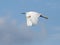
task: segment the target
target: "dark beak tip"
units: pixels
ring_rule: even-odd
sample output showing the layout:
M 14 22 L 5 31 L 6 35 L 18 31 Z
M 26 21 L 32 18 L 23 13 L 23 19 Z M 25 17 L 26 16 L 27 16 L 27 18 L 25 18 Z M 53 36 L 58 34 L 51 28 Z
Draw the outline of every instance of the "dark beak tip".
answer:
M 48 19 L 48 17 L 45 18 Z

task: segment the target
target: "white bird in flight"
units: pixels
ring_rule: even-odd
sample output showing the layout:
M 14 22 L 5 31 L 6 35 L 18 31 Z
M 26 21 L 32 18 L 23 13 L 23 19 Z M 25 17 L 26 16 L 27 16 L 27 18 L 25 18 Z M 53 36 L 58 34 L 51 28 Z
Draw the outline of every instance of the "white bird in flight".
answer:
M 36 25 L 38 22 L 38 18 L 41 17 L 47 19 L 49 18 L 42 15 L 42 14 L 34 11 L 30 11 L 28 12 L 22 13 L 20 14 L 25 14 L 26 15 L 27 25 L 28 26 Z

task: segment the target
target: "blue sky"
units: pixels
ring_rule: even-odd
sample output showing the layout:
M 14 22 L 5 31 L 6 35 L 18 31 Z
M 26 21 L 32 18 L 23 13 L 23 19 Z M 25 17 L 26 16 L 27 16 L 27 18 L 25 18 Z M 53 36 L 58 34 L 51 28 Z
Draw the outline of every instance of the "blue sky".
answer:
M 60 45 L 60 0 L 0 0 L 0 45 Z M 30 27 L 26 27 L 26 23 L 25 25 L 26 21 L 25 15 L 21 15 L 20 13 L 29 11 L 34 11 L 42 13 L 44 16 L 48 16 L 49 19 L 47 20 L 41 18 L 39 19 L 39 23 L 35 26 Z

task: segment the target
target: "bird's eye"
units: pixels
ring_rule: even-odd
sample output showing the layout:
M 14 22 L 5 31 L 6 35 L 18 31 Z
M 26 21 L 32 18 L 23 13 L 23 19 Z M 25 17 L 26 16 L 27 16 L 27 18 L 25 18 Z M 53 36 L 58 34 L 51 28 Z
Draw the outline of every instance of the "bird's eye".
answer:
M 31 16 L 28 16 L 28 18 L 31 18 Z

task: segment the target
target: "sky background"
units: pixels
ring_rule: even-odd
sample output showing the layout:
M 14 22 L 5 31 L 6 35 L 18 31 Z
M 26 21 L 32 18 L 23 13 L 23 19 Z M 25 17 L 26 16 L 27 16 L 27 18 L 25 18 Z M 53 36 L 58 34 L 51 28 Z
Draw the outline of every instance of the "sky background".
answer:
M 60 0 L 0 0 L 0 45 L 60 45 L 60 5 L 59 7 L 60 3 Z M 48 17 L 50 19 L 46 20 L 42 18 L 39 18 L 39 23 L 36 25 L 31 27 L 27 27 L 26 24 L 26 20 L 25 15 L 19 14 L 23 12 L 28 12 L 26 11 L 35 11 L 43 14 L 43 15 Z

